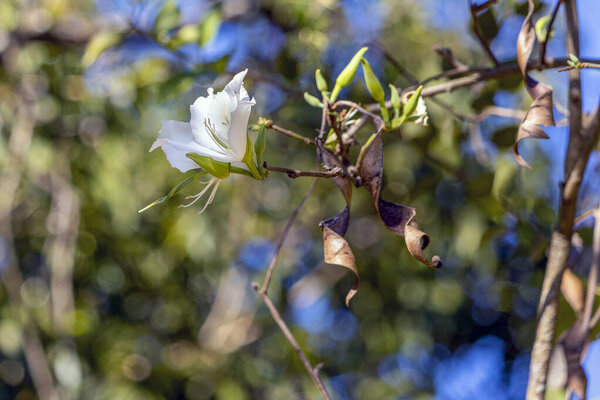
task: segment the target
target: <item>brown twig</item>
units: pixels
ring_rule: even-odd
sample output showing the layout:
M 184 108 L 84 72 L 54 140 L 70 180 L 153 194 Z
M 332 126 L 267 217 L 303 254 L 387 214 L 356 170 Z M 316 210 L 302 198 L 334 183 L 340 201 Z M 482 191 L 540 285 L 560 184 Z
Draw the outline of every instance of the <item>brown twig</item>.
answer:
M 493 4 L 497 2 L 497 0 L 487 0 L 487 1 L 479 5 L 471 5 L 471 10 L 475 12 L 479 12 L 489 7 Z
M 488 41 L 483 37 L 483 33 L 480 26 L 478 18 L 478 12 L 486 9 L 497 1 L 495 0 L 489 0 L 484 3 L 478 6 L 470 5 L 471 14 L 473 25 L 473 30 L 482 47 L 488 56 L 495 66 L 500 65 L 497 59 L 491 50 Z
M 328 171 L 303 171 L 284 167 L 280 167 L 267 165 L 266 160 L 263 164 L 264 168 L 272 172 L 278 172 L 287 174 L 291 179 L 302 177 L 332 178 L 340 176 L 344 176 L 350 178 L 343 169 L 339 168 L 333 168 Z
M 443 58 L 449 63 L 453 66 L 455 71 L 468 71 L 470 67 L 456 59 L 453 54 L 451 48 L 443 47 L 438 45 L 434 45 L 433 48 L 435 52 Z
M 288 129 L 283 128 L 275 124 L 274 125 L 272 120 L 268 120 L 267 123 L 266 127 L 284 135 L 301 141 L 309 145 L 315 145 L 315 144 L 314 140 L 301 135 Z
M 569 71 L 575 69 L 583 69 L 587 68 L 596 69 L 600 69 L 600 64 L 596 63 L 595 63 L 583 62 L 585 63 L 580 63 L 576 66 L 569 66 L 560 68 L 556 71 L 560 72 Z
M 553 345 L 561 281 L 569 257 L 578 193 L 592 148 L 600 132 L 597 125 L 600 117 L 594 119 L 584 127 L 582 122 L 581 82 L 579 69 L 569 70 L 569 96 L 568 100 L 570 132 L 564 171 L 565 181 L 562 189 L 557 226 L 552 236 L 546 270 L 543 282 L 538 311 L 539 318 L 531 358 L 527 396 L 527 400 L 544 400 L 546 383 L 551 352 Z M 579 33 L 575 0 L 564 0 L 567 28 L 567 52 L 579 56 Z
M 595 327 L 600 320 L 600 307 L 598 307 L 594 313 L 593 317 L 591 318 L 589 328 L 592 329 Z
M 408 80 L 412 84 L 418 84 L 418 79 L 403 66 L 400 64 L 390 52 L 376 41 L 372 41 L 368 44 L 377 48 L 389 62 L 393 65 L 396 70 Z
M 379 116 L 371 112 L 365 108 L 354 102 L 346 100 L 339 100 L 334 104 L 333 104 L 332 108 L 335 109 L 339 106 L 346 106 L 353 107 L 363 114 L 368 116 L 372 119 L 375 124 L 377 129 L 382 129 L 385 127 L 385 123 L 383 119 Z
M 421 82 L 424 84 L 442 78 L 449 78 L 460 77 L 435 85 L 425 87 L 421 93 L 421 97 L 429 97 L 444 93 L 448 93 L 461 88 L 471 86 L 479 82 L 500 78 L 512 75 L 520 74 L 519 66 L 515 63 L 505 63 L 492 68 L 472 67 L 467 71 L 459 71 L 453 70 L 444 72 L 426 79 Z M 529 70 L 544 70 L 567 66 L 568 58 L 547 58 L 543 65 L 538 61 L 530 61 L 527 68 Z M 595 64 L 600 63 L 600 60 L 594 59 L 580 59 L 582 62 Z M 369 110 L 373 111 L 378 109 L 378 104 L 366 106 Z M 404 91 L 414 90 L 416 86 L 405 88 Z M 391 102 L 388 102 L 387 106 L 391 107 Z
M 588 276 L 588 284 L 587 286 L 585 303 L 583 311 L 583 322 L 582 330 L 587 334 L 591 325 L 592 315 L 598 282 L 598 274 L 600 267 L 600 206 L 594 211 L 593 251 L 593 257 L 592 262 Z
M 317 138 L 317 140 L 321 142 L 322 143 L 325 137 L 325 132 L 326 128 L 327 118 L 329 112 L 330 104 L 324 98 L 323 103 L 322 115 L 321 124 Z
M 556 18 L 562 0 L 557 0 L 557 1 L 553 10 L 550 21 L 547 27 L 546 36 L 544 40 L 540 45 L 540 55 L 539 59 L 540 61 L 540 65 L 545 65 L 545 57 L 548 43 L 550 39 L 550 35 L 552 30 L 552 27 Z
M 290 216 L 282 233 L 279 240 L 267 271 L 265 277 L 262 287 L 258 292 L 262 294 L 266 294 L 271 281 L 273 271 L 277 263 L 281 249 L 289 231 L 296 218 L 298 214 L 313 191 L 319 179 L 315 179 L 307 191 L 305 195 L 299 204 Z
M 252 287 L 261 297 L 267 306 L 273 319 L 277 324 L 284 335 L 298 356 L 305 368 L 317 387 L 324 400 L 332 400 L 326 389 L 318 374 L 320 368 L 313 368 L 305 353 L 301 348 L 294 336 L 274 305 L 273 303 L 266 293 L 261 292 L 257 283 L 253 282 Z

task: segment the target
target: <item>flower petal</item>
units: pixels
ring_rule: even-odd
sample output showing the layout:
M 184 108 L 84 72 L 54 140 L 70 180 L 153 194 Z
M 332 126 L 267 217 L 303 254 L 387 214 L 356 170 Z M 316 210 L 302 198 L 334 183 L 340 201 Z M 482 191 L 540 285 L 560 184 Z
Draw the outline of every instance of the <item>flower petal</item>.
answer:
M 188 123 L 177 121 L 163 121 L 162 127 L 159 133 L 158 139 L 155 141 L 150 150 L 151 151 L 159 147 L 161 147 L 171 165 L 183 172 L 200 167 L 194 162 L 185 155 L 189 152 L 210 157 L 218 161 L 231 162 L 231 157 L 229 154 L 212 150 L 201 145 L 194 140 L 191 125 Z
M 237 98 L 240 98 L 237 96 L 239 96 L 241 89 L 243 85 L 243 79 L 244 79 L 246 75 L 248 70 L 246 69 L 245 69 L 234 76 L 230 82 L 226 85 L 224 90 L 232 95 Z M 247 94 L 246 92 L 246 96 L 247 98 Z
M 242 160 L 245 156 L 247 141 L 247 129 L 251 108 L 256 103 L 253 101 L 244 101 L 239 103 L 237 108 L 231 115 L 231 122 L 228 134 L 228 140 L 233 154 L 238 160 Z

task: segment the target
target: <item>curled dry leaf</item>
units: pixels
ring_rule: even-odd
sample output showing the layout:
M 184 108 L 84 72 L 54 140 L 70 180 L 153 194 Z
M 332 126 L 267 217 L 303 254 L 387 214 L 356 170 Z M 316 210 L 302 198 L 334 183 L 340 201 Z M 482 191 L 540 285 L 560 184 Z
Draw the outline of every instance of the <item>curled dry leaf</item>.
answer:
M 524 21 L 517 39 L 517 61 L 522 74 L 525 80 L 525 86 L 527 91 L 533 100 L 525 116 L 520 125 L 515 142 L 513 146 L 513 151 L 517 161 L 520 165 L 530 168 L 530 166 L 520 155 L 518 149 L 518 143 L 522 140 L 528 138 L 549 138 L 540 125 L 549 126 L 555 125 L 552 109 L 552 88 L 544 83 L 539 82 L 532 78 L 527 73 L 527 65 L 535 44 L 536 38 L 533 22 L 534 3 L 533 0 L 529 0 L 529 8 L 528 13 Z
M 352 188 L 349 181 L 341 177 L 334 177 L 334 181 L 344 196 L 346 203 L 346 207 L 336 216 L 320 222 L 320 226 L 323 232 L 324 254 L 324 259 L 326 263 L 339 265 L 352 271 L 355 277 L 355 283 L 346 296 L 346 306 L 348 306 L 351 299 L 357 293 L 360 283 L 359 276 L 354 256 L 348 243 L 344 238 L 349 224 L 350 214 L 349 208 L 351 200 Z M 327 168 L 342 167 L 336 157 L 334 156 L 317 141 L 317 151 L 320 162 Z
M 569 268 L 567 268 L 564 273 L 561 283 L 561 291 L 569 304 L 578 317 L 581 315 L 584 307 L 585 293 L 583 284 L 580 278 Z
M 443 265 L 440 257 L 436 255 L 429 261 L 422 252 L 426 249 L 430 242 L 429 236 L 420 230 L 415 220 L 416 212 L 414 208 L 386 201 L 380 198 L 383 169 L 383 145 L 381 137 L 381 131 L 378 131 L 369 145 L 361 150 L 363 157 L 359 156 L 362 160 L 358 168 L 359 174 L 365 186 L 371 195 L 373 203 L 381 219 L 385 223 L 386 227 L 396 234 L 404 237 L 408 249 L 411 255 L 419 261 L 433 268 L 439 268 Z
M 583 399 L 586 397 L 587 379 L 584 371 L 581 365 L 581 362 L 585 354 L 587 334 L 582 327 L 583 322 L 582 319 L 579 319 L 562 335 L 560 340 L 565 352 L 567 368 L 567 376 L 566 389 L 577 395 L 578 397 Z

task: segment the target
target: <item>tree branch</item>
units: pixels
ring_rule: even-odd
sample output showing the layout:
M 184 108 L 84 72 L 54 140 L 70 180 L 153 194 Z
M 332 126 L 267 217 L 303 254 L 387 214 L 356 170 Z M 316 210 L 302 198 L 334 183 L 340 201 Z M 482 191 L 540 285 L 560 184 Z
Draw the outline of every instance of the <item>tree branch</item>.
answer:
M 267 306 L 273 319 L 277 324 L 292 347 L 300 359 L 306 370 L 314 382 L 324 400 L 332 400 L 319 376 L 318 373 L 322 366 L 320 364 L 315 368 L 313 368 L 305 353 L 301 348 L 287 325 L 266 293 L 261 292 L 257 283 L 253 282 L 252 287 L 261 297 Z
M 267 271 L 265 277 L 262 287 L 259 291 L 260 294 L 266 294 L 271 281 L 272 274 L 277 263 L 281 249 L 289 231 L 297 216 L 299 212 L 304 205 L 307 200 L 312 193 L 318 181 L 316 178 L 311 185 L 303 198 L 300 203 L 290 216 L 282 233 Z
M 549 257 L 544 278 L 538 310 L 539 321 L 536 332 L 536 336 L 532 351 L 529 380 L 527 391 L 527 400 L 543 400 L 545 396 L 546 384 L 550 356 L 553 345 L 560 288 L 563 273 L 566 267 L 571 247 L 571 239 L 576 210 L 577 197 L 583 176 L 593 144 L 586 140 L 582 131 L 581 88 L 580 71 L 576 69 L 569 72 L 569 116 L 570 132 L 564 172 L 565 182 L 562 192 L 558 221 L 550 243 Z M 575 0 L 564 0 L 567 24 L 567 51 L 578 56 L 579 52 L 579 35 Z
M 340 176 L 351 178 L 343 169 L 339 168 L 333 168 L 328 171 L 303 171 L 284 167 L 268 166 L 265 160 L 263 167 L 268 170 L 274 172 L 278 172 L 287 174 L 289 178 L 294 179 L 300 177 L 334 178 Z
M 495 0 L 489 0 L 484 3 L 478 6 L 474 6 L 470 4 L 470 8 L 473 25 L 473 30 L 482 47 L 494 65 L 498 66 L 499 62 L 491 50 L 488 41 L 483 37 L 483 33 L 480 26 L 478 18 L 478 12 L 487 8 L 497 1 Z
M 288 129 L 286 129 L 274 124 L 272 120 L 268 120 L 267 123 L 266 127 L 284 135 L 295 139 L 303 142 L 310 145 L 315 145 L 315 144 L 314 140 L 301 135 Z
M 548 43 L 550 39 L 550 36 L 554 22 L 558 12 L 562 0 L 557 0 L 556 4 L 551 15 L 550 21 L 547 27 L 546 36 L 544 40 L 540 46 L 540 55 L 539 57 L 540 61 L 540 65 L 545 65 L 545 57 Z

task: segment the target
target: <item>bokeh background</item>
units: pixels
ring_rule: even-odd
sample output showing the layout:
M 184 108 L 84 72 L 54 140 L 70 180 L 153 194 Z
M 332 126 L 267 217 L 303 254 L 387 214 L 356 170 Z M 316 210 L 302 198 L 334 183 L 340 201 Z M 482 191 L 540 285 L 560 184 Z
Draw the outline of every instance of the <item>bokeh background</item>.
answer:
M 180 1 L 144 0 L 3 0 L 0 4 L 0 248 L 0 399 L 37 399 L 41 383 L 34 380 L 30 365 L 47 366 L 62 399 L 317 399 L 317 390 L 249 284 L 261 280 L 285 221 L 311 185 L 310 177 L 293 180 L 274 174 L 261 183 L 241 176 L 224 180 L 214 202 L 202 216 L 177 206 L 201 187 L 192 185 L 170 202 L 139 214 L 138 210 L 164 194 L 182 178 L 159 151 L 147 153 L 164 119 L 189 120 L 189 105 L 209 87 L 222 88 L 232 74 L 249 67 L 246 87 L 257 100 L 250 122 L 263 116 L 309 137 L 320 124 L 320 111 L 303 102 L 303 91 L 316 95 L 313 70 L 320 67 L 331 82 L 359 47 L 370 46 L 366 56 L 382 81 L 404 88 L 412 84 L 385 59 L 383 47 L 420 81 L 449 67 L 432 49 L 434 45 L 450 47 L 457 59 L 469 65 L 490 66 L 470 28 L 469 2 L 440 0 L 272 0 Z M 455 113 L 428 99 L 430 126 L 412 126 L 385 135 L 384 195 L 388 199 L 415 207 L 420 227 L 432 237 L 428 255 L 440 254 L 445 266 L 437 272 L 413 260 L 401 239 L 385 229 L 376 216 L 366 190 L 354 191 L 351 225 L 347 237 L 356 257 L 362 285 L 348 310 L 343 301 L 353 279 L 341 268 L 324 264 L 319 221 L 336 214 L 345 204 L 331 181 L 320 181 L 288 237 L 269 292 L 313 363 L 323 362 L 322 376 L 335 399 L 524 399 L 537 305 L 550 235 L 555 221 L 567 128 L 548 128 L 551 140 L 522 144 L 522 152 L 534 169 L 519 168 L 510 150 L 519 120 L 490 116 L 475 133 L 471 123 L 454 115 L 475 115 L 491 104 L 525 110 L 529 103 L 519 76 L 508 76 L 439 96 Z M 484 32 L 501 62 L 515 61 L 515 40 L 527 9 L 523 1 L 501 0 L 485 16 Z M 271 164 L 300 169 L 314 168 L 314 150 L 269 130 L 265 158 Z M 583 57 L 600 56 L 600 6 L 595 0 L 580 0 L 579 10 Z M 580 212 L 596 206 L 600 197 L 600 157 L 594 152 L 580 197 Z M 590 398 L 600 397 L 600 341 L 590 344 L 584 365 L 588 373 Z M 556 121 L 565 120 L 559 109 L 566 104 L 566 75 L 548 70 L 535 76 L 555 86 Z M 585 111 L 597 106 L 600 88 L 598 71 L 583 71 Z M 565 56 L 563 15 L 560 11 L 548 55 Z M 564 366 L 554 361 L 549 398 L 563 398 Z M 580 227 L 584 256 L 577 271 L 586 277 L 592 226 Z M 564 299 L 560 301 L 558 334 L 571 326 L 576 317 Z M 359 79 L 341 95 L 363 103 L 372 102 Z M 555 2 L 538 2 L 538 17 L 549 13 Z M 373 129 L 368 126 L 358 134 L 363 141 Z

